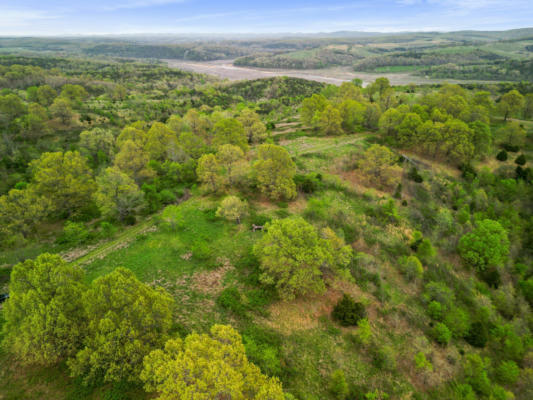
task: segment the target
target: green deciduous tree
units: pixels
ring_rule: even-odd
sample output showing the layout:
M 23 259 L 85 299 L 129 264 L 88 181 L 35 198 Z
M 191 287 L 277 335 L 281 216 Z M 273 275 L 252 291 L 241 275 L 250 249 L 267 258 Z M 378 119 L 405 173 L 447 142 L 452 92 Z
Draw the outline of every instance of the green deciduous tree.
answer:
M 219 163 L 225 170 L 225 177 L 230 185 L 233 185 L 243 181 L 244 177 L 247 173 L 249 168 L 249 164 L 244 157 L 244 153 L 240 147 L 230 144 L 226 144 L 219 147 L 216 156 L 216 158 Z
M 457 119 L 449 118 L 444 124 L 442 128 L 443 148 L 446 156 L 459 164 L 467 162 L 472 159 L 474 152 L 473 135 L 471 130 L 466 123 Z
M 398 140 L 401 145 L 406 146 L 411 146 L 416 145 L 421 142 L 420 138 L 417 134 L 418 128 L 422 125 L 422 121 L 419 115 L 415 113 L 408 113 L 404 115 L 401 123 L 398 126 Z
M 184 131 L 186 132 L 181 133 L 178 140 L 179 145 L 183 151 L 187 156 L 192 158 L 197 159 L 207 152 L 207 147 L 206 143 L 203 138 L 189 131 Z
M 502 96 L 498 104 L 498 108 L 500 112 L 504 117 L 504 121 L 506 121 L 508 117 L 516 113 L 523 107 L 524 101 L 524 97 L 516 90 L 512 90 Z
M 363 173 L 370 177 L 375 181 L 386 186 L 393 186 L 399 180 L 401 168 L 396 165 L 397 156 L 385 146 L 374 144 L 365 151 L 359 163 L 359 166 Z
M 346 133 L 353 133 L 362 128 L 364 122 L 365 114 L 366 107 L 361 103 L 357 101 L 350 99 L 345 99 L 339 106 L 339 110 L 341 115 L 342 121 L 342 127 Z
M 327 100 L 323 95 L 315 94 L 310 97 L 303 100 L 301 105 L 300 112 L 301 118 L 303 123 L 308 125 L 312 125 L 316 113 L 322 111 L 326 108 L 327 104 Z
M 49 129 L 47 125 L 48 119 L 48 115 L 46 109 L 38 103 L 30 103 L 28 106 L 28 113 L 24 117 L 21 124 L 22 126 L 22 132 L 24 136 L 33 139 L 38 138 L 48 133 Z
M 505 228 L 497 221 L 486 219 L 478 222 L 476 228 L 471 232 L 461 237 L 458 247 L 459 252 L 464 261 L 469 265 L 479 270 L 484 270 L 488 267 L 494 266 L 495 267 L 501 266 L 506 262 L 509 251 L 510 243 Z
M 189 127 L 192 132 L 201 137 L 205 139 L 206 138 L 211 127 L 211 123 L 207 117 L 201 114 L 195 109 L 189 109 L 183 118 L 184 123 Z
M 68 126 L 72 123 L 72 119 L 74 115 L 70 102 L 67 99 L 58 97 L 53 102 L 53 103 L 50 107 L 50 111 L 54 117 L 59 119 L 64 125 Z
M 281 297 L 290 300 L 300 295 L 319 293 L 325 291 L 325 281 L 326 275 L 334 274 L 342 270 L 348 263 L 352 253 L 351 248 L 347 246 L 329 229 L 321 234 L 301 217 L 273 221 L 266 226 L 266 233 L 254 247 L 254 252 L 261 262 L 262 275 L 260 279 L 263 283 L 275 285 Z
M 153 350 L 163 345 L 167 339 L 167 335 L 172 323 L 171 313 L 172 299 L 162 288 L 154 289 L 140 282 L 129 269 L 117 268 L 116 270 L 95 280 L 82 297 L 89 323 L 87 327 L 88 332 L 83 342 L 83 348 L 68 363 L 72 376 L 82 376 L 87 383 L 102 378 L 106 382 L 114 382 L 124 380 L 137 381 L 142 367 L 143 358 Z
M 14 119 L 24 114 L 26 110 L 25 106 L 21 99 L 15 94 L 7 94 L 3 96 L 0 95 L 0 126 L 7 127 L 12 121 Z
M 146 134 L 147 138 L 145 146 L 145 149 L 151 159 L 161 161 L 167 158 L 169 152 L 177 147 L 177 135 L 169 128 L 165 125 L 159 122 L 154 122 Z
M 36 101 L 43 106 L 47 107 L 51 105 L 57 95 L 57 92 L 52 88 L 48 85 L 42 85 L 44 86 L 40 86 L 37 88 L 36 97 Z
M 82 270 L 68 264 L 57 255 L 43 254 L 33 260 L 27 260 L 14 266 L 11 274 L 10 289 L 10 297 L 5 306 L 5 324 L 3 328 L 5 336 L 5 347 L 17 355 L 23 363 L 53 364 L 65 357 L 73 354 L 79 347 L 85 331 L 86 323 L 81 299 L 85 289 Z
M 114 165 L 134 179 L 139 185 L 154 176 L 154 171 L 148 166 L 149 156 L 141 145 L 131 140 L 127 140 L 122 143 L 119 151 L 116 155 L 114 161 Z
M 116 167 L 108 167 L 101 175 L 96 178 L 97 185 L 97 189 L 94 195 L 94 199 L 102 214 L 107 217 L 117 217 L 121 220 L 135 212 L 143 203 L 143 193 L 139 188 L 133 179 Z
M 335 398 L 339 400 L 345 400 L 349 393 L 349 388 L 345 376 L 344 371 L 339 369 L 334 371 L 331 375 L 330 380 L 330 391 L 334 394 Z
M 396 137 L 398 133 L 398 128 L 403 120 L 404 114 L 394 108 L 390 108 L 382 114 L 379 120 L 378 125 L 380 132 L 392 137 Z
M 62 98 L 70 100 L 68 101 L 80 102 L 84 100 L 89 96 L 85 88 L 79 85 L 71 84 L 66 84 L 62 86 L 60 96 Z
M 57 213 L 69 215 L 81 209 L 89 203 L 95 187 L 94 179 L 92 177 L 92 172 L 87 164 L 86 159 L 80 155 L 78 151 L 68 151 L 64 153 L 60 152 L 48 153 L 42 154 L 40 158 L 30 163 L 30 168 L 33 174 L 32 188 L 34 188 L 37 195 L 45 197 L 49 199 L 52 207 L 51 211 Z
M 198 165 L 196 171 L 199 180 L 204 186 L 207 191 L 212 192 L 216 192 L 222 189 L 225 183 L 223 178 L 221 174 L 221 167 L 215 155 L 211 154 L 204 154 L 198 161 Z
M 258 147 L 257 155 L 258 159 L 254 165 L 254 170 L 257 178 L 258 186 L 262 193 L 273 199 L 293 199 L 296 195 L 296 187 L 294 181 L 294 177 L 296 169 L 295 165 L 286 149 L 280 146 L 269 144 L 264 144 Z
M 238 223 L 240 223 L 241 218 L 246 215 L 248 207 L 246 201 L 241 201 L 238 197 L 234 196 L 228 196 L 223 199 L 219 207 L 218 207 L 216 215 L 227 219 L 231 221 L 235 221 Z
M 245 152 L 248 148 L 248 139 L 244 127 L 237 119 L 231 118 L 224 118 L 217 122 L 213 127 L 214 135 L 212 142 L 214 146 L 220 146 L 226 144 L 230 144 L 238 146 Z
M 125 142 L 129 140 L 141 146 L 145 146 L 147 139 L 147 133 L 136 124 L 131 124 L 131 125 L 124 127 L 121 132 L 117 138 L 116 143 L 118 147 L 122 147 Z
M 108 160 L 110 160 L 113 154 L 115 139 L 111 131 L 100 128 L 96 128 L 84 131 L 80 133 L 80 146 L 86 150 L 87 152 L 95 162 L 100 161 L 99 158 L 104 157 Z
M 507 143 L 511 145 L 520 147 L 524 145 L 526 138 L 526 134 L 525 130 L 518 122 L 514 121 L 510 121 L 502 130 L 502 135 Z
M 332 105 L 328 105 L 324 110 L 316 113 L 313 121 L 315 126 L 320 129 L 323 134 L 328 135 L 339 135 L 343 133 L 342 124 L 342 119 L 341 114 L 337 108 Z
M 211 329 L 209 334 L 190 334 L 184 340 L 178 339 L 169 340 L 166 344 L 164 350 L 154 350 L 144 359 L 144 368 L 141 374 L 141 378 L 145 383 L 146 390 L 160 393 L 159 399 L 185 399 L 194 400 L 217 399 L 254 400 L 283 400 L 284 396 L 280 382 L 275 378 L 269 378 L 261 373 L 258 367 L 248 361 L 243 343 L 240 335 L 230 326 L 214 325 Z
M 41 196 L 36 194 L 32 187 L 21 190 L 17 189 L 12 189 L 6 195 L 0 196 L 0 235 L 7 243 L 9 238 L 13 239 L 14 236 L 21 235 L 26 238 L 35 231 L 35 226 L 47 216 L 50 210 L 51 206 L 50 200 L 45 196 Z
M 243 125 L 249 144 L 256 143 L 261 143 L 266 139 L 267 135 L 267 131 L 265 126 L 260 119 L 258 114 L 254 111 L 247 108 L 242 110 L 237 120 Z

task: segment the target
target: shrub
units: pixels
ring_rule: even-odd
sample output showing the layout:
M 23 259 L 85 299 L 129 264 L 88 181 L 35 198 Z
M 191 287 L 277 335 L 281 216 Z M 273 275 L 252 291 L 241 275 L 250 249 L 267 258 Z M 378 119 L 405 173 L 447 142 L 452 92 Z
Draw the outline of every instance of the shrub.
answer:
M 85 242 L 89 237 L 89 232 L 84 224 L 70 221 L 66 221 L 62 234 L 57 239 L 58 243 L 68 244 L 73 245 L 79 245 Z
M 362 319 L 366 317 L 366 313 L 365 308 L 363 304 L 359 302 L 355 302 L 349 295 L 344 294 L 342 298 L 338 302 L 335 306 L 332 312 L 332 317 L 336 320 L 343 326 L 355 326 Z
M 343 400 L 348 396 L 349 392 L 348 384 L 347 384 L 344 372 L 339 369 L 333 372 L 330 378 L 330 390 L 334 395 L 336 399 Z
M 446 313 L 444 320 L 445 325 L 449 328 L 452 333 L 453 337 L 458 338 L 462 338 L 469 333 L 470 325 L 470 318 L 468 314 L 462 309 L 457 307 L 453 307 L 450 311 Z
M 420 279 L 423 274 L 423 269 L 422 264 L 419 259 L 415 256 L 408 256 L 410 257 L 403 258 L 400 263 L 400 269 L 402 273 L 406 276 L 407 280 L 412 281 L 416 279 Z
M 312 193 L 321 188 L 322 186 L 322 178 L 321 174 L 313 173 L 309 173 L 307 174 L 299 174 L 295 175 L 294 180 L 298 189 L 299 190 L 305 193 Z
M 272 340 L 271 334 L 263 332 L 260 330 L 251 329 L 243 334 L 243 340 L 246 352 L 247 355 L 250 361 L 259 366 L 262 372 L 272 376 L 279 376 L 281 373 L 281 365 L 279 357 L 279 345 Z
M 526 164 L 526 159 L 524 154 L 522 154 L 515 159 L 515 164 L 522 166 Z
M 419 369 L 429 371 L 433 371 L 433 367 L 432 363 L 428 360 L 423 352 L 419 352 L 415 355 L 415 359 L 414 357 L 416 368 Z
M 508 157 L 508 155 L 506 151 L 505 150 L 501 150 L 497 155 L 496 158 L 497 160 L 502 162 L 507 161 Z
M 436 282 L 432 281 L 427 284 L 425 288 L 425 296 L 428 302 L 430 302 L 434 300 L 442 304 L 443 308 L 446 307 L 446 308 L 451 307 L 455 301 L 455 296 L 452 290 L 448 287 L 442 282 Z
M 418 246 L 417 253 L 418 258 L 423 261 L 426 262 L 435 256 L 436 252 L 431 243 L 429 239 L 425 238 L 424 237 Z
M 520 281 L 519 284 L 524 297 L 533 308 L 533 277 L 532 277 L 527 280 Z
M 481 348 L 485 347 L 488 340 L 488 330 L 485 324 L 479 321 L 477 321 L 471 324 L 468 334 L 465 336 L 465 340 L 471 345 L 475 347 Z
M 489 359 L 483 359 L 477 354 L 467 354 L 464 369 L 466 380 L 467 383 L 471 385 L 474 390 L 478 393 L 488 396 L 491 391 L 491 383 L 489 379 L 487 374 L 487 370 L 489 365 Z
M 408 175 L 408 179 L 409 179 L 417 183 L 421 183 L 423 182 L 423 178 L 419 173 L 417 168 L 416 167 L 412 167 L 409 171 Z
M 518 152 L 520 148 L 520 146 L 516 145 L 514 145 L 506 143 L 501 146 L 503 147 L 505 151 L 510 152 Z
M 431 301 L 428 306 L 428 314 L 432 319 L 437 321 L 441 321 L 443 317 L 443 308 L 441 303 L 437 301 Z
M 374 366 L 380 370 L 390 371 L 394 371 L 396 367 L 396 361 L 393 349 L 389 346 L 385 346 L 381 348 L 374 348 L 373 355 L 372 353 L 373 358 L 373 362 Z
M 159 194 L 160 202 L 163 204 L 169 204 L 173 203 L 176 199 L 176 196 L 171 190 L 167 189 L 163 189 Z
M 104 221 L 100 223 L 100 227 L 101 231 L 100 236 L 104 238 L 108 238 L 112 237 L 116 233 L 117 229 L 114 225 L 109 222 Z
M 439 322 L 434 326 L 432 330 L 431 335 L 439 344 L 443 345 L 447 345 L 451 339 L 452 335 L 451 331 L 448 328 L 444 323 Z
M 509 251 L 510 244 L 506 229 L 497 221 L 489 219 L 485 219 L 477 222 L 477 226 L 473 231 L 462 236 L 459 242 L 458 248 L 459 252 L 465 263 L 479 270 L 483 270 L 492 266 L 501 266 L 506 262 Z
M 501 283 L 501 276 L 498 267 L 494 266 L 478 272 L 481 279 L 489 285 L 489 287 L 495 288 L 497 289 Z
M 513 393 L 506 390 L 502 387 L 498 385 L 494 384 L 492 387 L 492 391 L 490 396 L 490 400 L 514 400 L 515 398 L 514 394 Z
M 238 289 L 234 287 L 223 289 L 216 301 L 216 302 L 220 307 L 233 313 L 242 317 L 245 313 L 245 307 L 242 302 L 242 298 L 240 293 Z
M 365 318 L 358 321 L 357 325 L 358 327 L 357 338 L 360 343 L 364 345 L 368 345 L 370 342 L 372 338 L 372 332 L 371 327 L 368 321 L 369 320 Z
M 520 369 L 514 361 L 503 361 L 496 369 L 496 376 L 499 381 L 503 384 L 507 385 L 511 385 L 515 383 L 518 379 L 520 373 Z
M 170 205 L 165 208 L 161 214 L 160 221 L 160 226 L 164 229 L 172 231 L 176 231 L 185 228 L 186 225 L 183 210 L 180 206 L 176 205 Z

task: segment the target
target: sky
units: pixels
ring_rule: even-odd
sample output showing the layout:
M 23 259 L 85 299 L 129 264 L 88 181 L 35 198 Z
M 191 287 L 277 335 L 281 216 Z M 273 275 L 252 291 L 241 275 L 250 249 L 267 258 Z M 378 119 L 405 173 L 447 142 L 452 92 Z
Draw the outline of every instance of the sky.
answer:
M 0 0 L 0 36 L 122 34 L 149 33 L 256 33 L 260 34 L 294 32 L 309 33 L 343 31 L 393 32 L 400 31 L 447 31 L 471 29 L 476 30 L 501 30 L 533 26 L 533 9 L 532 0 L 373 0 L 343 1 L 339 0 L 305 1 L 270 0 L 264 1 L 207 0 L 14 0 Z

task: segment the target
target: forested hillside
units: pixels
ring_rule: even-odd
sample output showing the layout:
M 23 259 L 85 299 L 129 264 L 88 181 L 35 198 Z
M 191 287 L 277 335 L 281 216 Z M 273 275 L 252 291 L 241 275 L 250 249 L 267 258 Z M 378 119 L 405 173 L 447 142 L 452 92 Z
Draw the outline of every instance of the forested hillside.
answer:
M 138 399 L 375 400 L 379 399 L 528 400 L 533 398 L 533 89 L 531 82 L 473 85 L 393 86 L 383 77 L 363 88 L 358 80 L 335 86 L 288 77 L 230 83 L 151 62 L 0 54 L 0 399 Z M 484 51 L 466 52 L 474 65 L 488 56 Z M 385 66 L 394 57 L 380 56 L 366 66 Z M 438 55 L 424 52 L 421 64 Z

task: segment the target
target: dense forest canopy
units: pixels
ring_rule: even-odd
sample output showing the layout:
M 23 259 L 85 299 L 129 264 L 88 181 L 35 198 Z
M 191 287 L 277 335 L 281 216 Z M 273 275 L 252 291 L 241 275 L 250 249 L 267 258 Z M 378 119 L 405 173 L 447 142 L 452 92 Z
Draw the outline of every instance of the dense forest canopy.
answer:
M 199 44 L 95 43 L 86 39 L 77 55 L 37 54 L 36 47 L 52 52 L 72 46 L 73 40 L 0 40 L 1 46 L 21 46 L 27 53 L 0 54 L 0 294 L 4 294 L 0 316 L 0 398 L 115 399 L 159 398 L 297 400 L 334 399 L 531 399 L 533 395 L 533 91 L 530 58 L 512 58 L 487 50 L 498 39 L 490 33 L 479 33 L 480 49 L 467 49 L 473 33 L 440 34 L 439 38 L 455 43 L 441 47 L 424 44 L 402 50 L 369 50 L 356 40 L 376 48 L 393 40 L 385 35 L 351 38 L 347 47 L 332 49 L 331 38 L 287 39 L 249 46 L 277 53 L 254 57 L 241 42 Z M 203 60 L 247 55 L 239 63 L 285 62 L 290 56 L 280 51 L 304 52 L 300 63 L 290 68 L 318 68 L 322 62 L 368 69 L 408 65 L 429 73 L 477 74 L 477 68 L 508 82 L 392 86 L 387 78 L 380 78 L 363 88 L 359 80 L 333 85 L 286 77 L 229 82 L 127 57 L 192 57 Z M 434 34 L 413 34 L 396 40 L 432 41 Z M 515 32 L 505 39 L 522 46 L 523 37 Z M 104 53 L 127 58 L 83 58 Z M 450 61 L 462 66 L 442 70 Z

